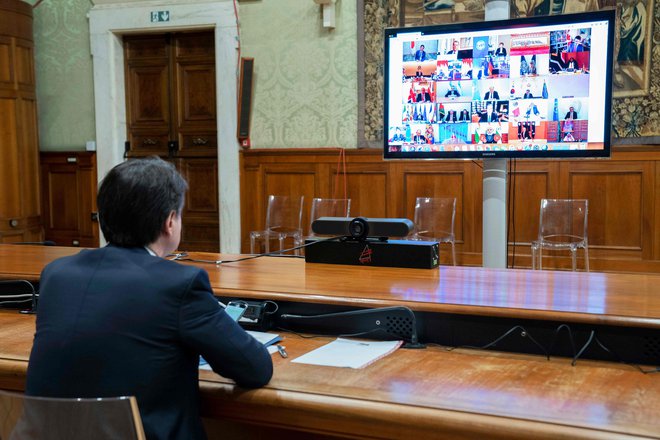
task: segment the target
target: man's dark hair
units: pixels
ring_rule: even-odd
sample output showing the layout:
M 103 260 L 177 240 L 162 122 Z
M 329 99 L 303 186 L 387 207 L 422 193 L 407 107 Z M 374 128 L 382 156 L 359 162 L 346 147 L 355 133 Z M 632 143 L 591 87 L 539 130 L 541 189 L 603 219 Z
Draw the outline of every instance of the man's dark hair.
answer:
M 102 181 L 97 198 L 100 226 L 106 241 L 114 245 L 125 247 L 140 247 L 154 242 L 158 237 L 168 216 L 174 211 L 180 214 L 188 185 L 172 164 L 154 156 L 144 159 L 133 159 L 122 163 L 111 169 Z

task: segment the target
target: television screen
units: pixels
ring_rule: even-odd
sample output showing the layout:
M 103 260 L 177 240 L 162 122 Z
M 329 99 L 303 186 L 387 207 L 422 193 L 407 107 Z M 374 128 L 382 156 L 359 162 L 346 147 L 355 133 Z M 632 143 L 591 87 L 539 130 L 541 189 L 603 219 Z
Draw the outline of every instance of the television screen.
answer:
M 593 157 L 610 157 L 611 89 L 614 10 L 597 12 L 496 21 L 390 29 L 385 30 L 385 61 L 384 158 Z

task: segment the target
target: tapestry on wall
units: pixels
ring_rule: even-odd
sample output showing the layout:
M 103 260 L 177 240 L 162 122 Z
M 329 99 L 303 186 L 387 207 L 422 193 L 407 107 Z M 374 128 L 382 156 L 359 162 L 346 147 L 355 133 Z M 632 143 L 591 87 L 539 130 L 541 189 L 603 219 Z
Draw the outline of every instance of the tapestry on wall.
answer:
M 612 120 L 614 136 L 624 143 L 657 143 L 660 132 L 660 126 L 657 122 L 660 115 L 660 24 L 660 9 L 654 0 L 637 1 L 631 0 L 618 1 L 612 0 L 511 0 L 511 17 L 582 12 L 616 7 L 619 31 L 615 37 L 615 62 L 613 82 L 613 116 Z M 398 21 L 403 26 L 412 26 L 479 21 L 484 20 L 484 0 L 402 0 L 395 2 L 384 0 L 365 1 L 365 22 L 372 25 L 365 27 L 365 53 L 377 54 L 382 52 L 382 26 L 396 26 Z M 365 140 L 372 142 L 382 140 L 382 54 L 378 57 L 365 58 L 365 86 L 367 90 L 365 97 L 366 119 L 370 123 L 365 128 Z

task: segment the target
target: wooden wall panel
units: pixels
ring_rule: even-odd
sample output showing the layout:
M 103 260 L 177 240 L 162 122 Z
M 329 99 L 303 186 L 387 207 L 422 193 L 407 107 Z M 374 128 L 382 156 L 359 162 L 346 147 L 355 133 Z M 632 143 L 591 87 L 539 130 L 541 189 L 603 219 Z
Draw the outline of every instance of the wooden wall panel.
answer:
M 509 181 L 510 186 L 515 179 L 515 183 L 509 193 L 514 195 L 514 208 L 509 209 L 509 238 L 510 242 L 529 244 L 538 237 L 539 218 L 540 200 L 544 198 L 551 198 L 550 194 L 549 183 L 550 177 L 547 171 L 522 170 L 518 170 L 514 176 L 510 176 Z
M 294 166 L 292 167 L 286 167 L 282 170 L 274 170 L 272 166 L 268 166 L 264 173 L 263 185 L 264 184 L 261 214 L 258 219 L 259 229 L 263 229 L 265 225 L 265 221 L 267 204 L 267 199 L 269 195 L 278 195 L 294 197 L 304 196 L 302 226 L 304 231 L 308 228 L 309 222 L 309 213 L 311 205 L 311 201 L 315 195 L 315 182 L 316 178 L 314 170 L 307 167 Z
M 463 193 L 464 181 L 464 173 L 460 172 L 438 172 L 434 173 L 426 172 L 406 172 L 404 176 L 404 203 L 405 209 L 402 217 L 414 220 L 414 210 L 416 197 L 456 198 L 456 210 L 454 231 L 455 235 L 456 243 L 463 243 L 463 213 L 464 197 Z
M 649 146 L 635 147 L 616 148 L 612 160 L 559 161 L 555 160 L 517 161 L 512 164 L 515 168 L 515 187 L 513 192 L 515 231 L 510 217 L 509 254 L 515 253 L 515 267 L 531 267 L 530 244 L 537 236 L 540 199 L 545 198 L 588 198 L 590 202 L 590 265 L 592 270 L 627 271 L 660 271 L 660 148 Z M 352 199 L 351 216 L 384 217 L 413 217 L 415 196 L 457 197 L 456 233 L 457 237 L 457 262 L 466 265 L 481 265 L 482 227 L 482 174 L 480 161 L 384 161 L 380 150 L 347 150 L 346 154 L 347 172 L 347 195 Z M 335 190 L 338 150 L 312 149 L 292 149 L 288 150 L 246 150 L 241 153 L 242 251 L 249 250 L 248 233 L 258 222 L 262 227 L 265 214 L 265 197 L 269 194 L 306 189 L 306 198 L 331 196 L 338 193 L 343 197 L 343 175 L 339 180 L 339 191 Z M 544 267 L 566 268 L 571 264 L 568 255 L 559 255 L 544 259 Z
M 97 182 L 95 152 L 45 152 L 40 154 L 41 170 L 41 179 L 43 199 L 42 207 L 46 240 L 54 241 L 58 246 L 72 246 L 95 247 L 99 246 L 99 225 L 96 219 L 96 204 Z
M 395 215 L 389 215 L 387 207 L 387 173 L 382 171 L 363 171 L 361 172 L 351 171 L 347 173 L 347 194 L 351 201 L 351 216 L 355 217 L 359 216 L 377 218 L 392 217 Z

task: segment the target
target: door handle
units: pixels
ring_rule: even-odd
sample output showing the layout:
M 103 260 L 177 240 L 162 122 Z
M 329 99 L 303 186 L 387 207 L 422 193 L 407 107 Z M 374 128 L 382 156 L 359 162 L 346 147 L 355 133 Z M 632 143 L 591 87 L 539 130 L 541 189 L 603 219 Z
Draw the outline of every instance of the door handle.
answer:
M 176 153 L 178 150 L 178 141 L 169 141 L 168 144 L 168 154 L 170 158 L 174 157 Z

